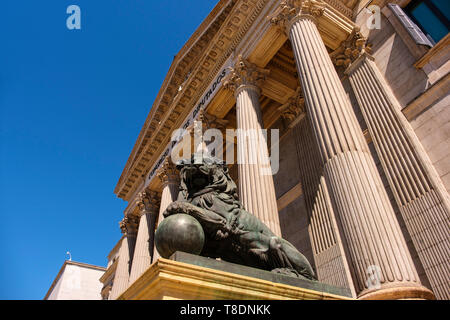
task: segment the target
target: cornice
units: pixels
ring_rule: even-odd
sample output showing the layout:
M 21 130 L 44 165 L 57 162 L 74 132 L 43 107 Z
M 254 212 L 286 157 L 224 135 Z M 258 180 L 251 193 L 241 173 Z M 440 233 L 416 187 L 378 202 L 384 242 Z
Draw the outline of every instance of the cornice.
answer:
M 114 190 L 118 197 L 130 202 L 137 193 L 140 181 L 157 160 L 166 147 L 170 140 L 173 128 L 181 127 L 185 118 L 199 100 L 208 86 L 239 45 L 241 47 L 244 37 L 248 38 L 248 32 L 254 25 L 257 19 L 261 20 L 261 15 L 268 7 L 273 7 L 276 0 L 231 0 L 229 1 L 221 1 L 208 16 L 209 22 L 205 20 L 179 53 L 175 57 L 174 61 L 164 81 L 163 85 L 147 118 L 120 178 Z M 350 34 L 354 24 L 339 11 L 330 7 L 326 9 L 322 20 L 327 24 L 338 24 L 338 27 L 329 29 L 321 29 L 324 33 L 332 34 L 332 39 L 340 38 L 342 34 Z M 190 51 L 194 51 L 196 42 L 207 33 L 213 36 L 208 40 L 207 44 L 198 54 L 189 66 L 185 66 L 183 61 L 178 60 L 188 56 Z M 179 80 L 180 72 L 189 72 L 188 77 L 180 84 L 172 79 Z M 205 29 L 214 26 L 215 20 L 220 22 L 219 29 L 211 31 Z M 341 33 L 337 38 L 333 34 L 334 29 Z M 267 22 L 266 28 L 270 27 Z
M 149 153 L 143 152 L 143 148 L 153 136 L 154 132 L 162 128 L 158 125 L 161 121 L 161 115 L 167 114 L 167 107 L 171 102 L 178 92 L 177 90 L 176 79 L 181 86 L 184 79 L 178 79 L 189 71 L 198 60 L 195 56 L 201 54 L 202 48 L 196 48 L 196 45 L 200 42 L 207 46 L 208 40 L 213 36 L 209 33 L 215 34 L 220 26 L 214 25 L 220 17 L 225 14 L 226 8 L 234 2 L 233 0 L 221 0 L 213 9 L 175 57 L 170 67 L 165 79 L 149 113 L 142 128 L 116 186 L 114 192 L 120 197 L 123 188 L 127 183 L 131 187 L 130 180 L 131 176 L 136 179 L 143 174 L 143 167 L 138 165 L 139 159 L 143 157 L 149 157 Z
M 169 129 L 179 127 L 184 119 L 199 99 L 207 86 L 213 79 L 235 48 L 260 12 L 267 0 L 249 0 L 245 1 L 232 2 L 233 6 L 222 25 L 219 32 L 216 33 L 191 73 L 181 90 L 175 97 L 170 110 L 166 110 L 164 119 L 160 120 L 159 128 L 166 127 L 164 131 L 158 130 L 157 134 L 150 137 L 146 144 L 145 148 L 140 151 L 140 157 L 145 164 L 140 170 L 144 173 L 164 149 L 169 141 L 171 132 Z M 135 182 L 130 179 L 133 172 L 127 172 L 125 175 L 125 169 L 121 179 L 116 187 L 115 192 L 118 196 L 128 201 L 130 200 L 130 195 L 137 186 Z M 127 192 L 123 189 L 127 183 Z M 139 164 L 135 161 L 134 169 Z M 137 173 L 135 173 L 134 181 L 137 179 Z M 144 128 L 143 131 L 148 129 Z
M 359 0 L 348 0 L 344 1 L 336 0 L 323 0 L 337 10 L 339 11 L 346 16 L 346 17 L 351 19 L 353 15 L 353 9 L 356 5 L 358 1 Z
M 270 0 L 248 0 L 238 2 L 233 8 L 224 22 L 221 29 L 215 36 L 196 68 L 192 73 L 188 83 L 186 85 L 186 90 L 182 90 L 180 94 L 187 93 L 191 98 L 187 104 L 189 108 L 184 108 L 182 113 L 176 117 L 176 121 L 171 128 L 178 128 L 182 126 L 185 119 L 195 106 L 195 105 L 201 98 L 204 92 L 222 68 L 226 62 L 233 54 L 235 49 L 251 26 L 265 5 Z M 158 147 L 153 158 L 149 163 L 149 166 L 155 162 L 159 156 L 165 149 L 171 138 L 169 133 L 164 140 L 156 141 Z M 189 85 L 194 82 L 194 89 Z M 216 51 L 221 53 L 219 56 Z

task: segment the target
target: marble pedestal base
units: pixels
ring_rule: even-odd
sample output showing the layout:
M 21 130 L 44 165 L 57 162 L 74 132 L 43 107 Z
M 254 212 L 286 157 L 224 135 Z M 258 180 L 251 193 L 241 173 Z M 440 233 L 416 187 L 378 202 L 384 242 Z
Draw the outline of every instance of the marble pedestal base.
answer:
M 118 300 L 160 300 L 173 299 L 196 300 L 221 299 L 244 300 L 289 300 L 293 299 L 302 300 L 344 300 L 348 299 L 349 290 L 331 286 L 322 283 L 299 279 L 230 263 L 184 253 L 178 251 L 169 259 L 160 258 L 151 265 L 149 269 L 139 278 L 123 293 L 119 296 Z

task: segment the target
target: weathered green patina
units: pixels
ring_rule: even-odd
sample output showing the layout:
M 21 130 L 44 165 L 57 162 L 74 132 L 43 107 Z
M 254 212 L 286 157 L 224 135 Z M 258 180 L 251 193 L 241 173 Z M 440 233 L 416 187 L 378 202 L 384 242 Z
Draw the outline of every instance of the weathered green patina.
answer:
M 176 164 L 180 172 L 180 189 L 177 201 L 170 204 L 164 213 L 164 217 L 182 213 L 190 215 L 199 221 L 205 233 L 205 242 L 201 255 L 206 257 L 219 258 L 227 261 L 296 277 L 310 279 L 315 279 L 314 273 L 308 261 L 291 243 L 277 236 L 263 223 L 255 216 L 244 209 L 238 198 L 237 187 L 228 172 L 228 168 L 224 162 L 216 158 L 203 156 L 202 154 L 194 154 L 191 159 L 183 160 Z M 176 233 L 170 236 L 177 237 Z
M 163 258 L 168 258 L 177 251 L 180 251 L 199 255 L 204 247 L 205 237 L 203 229 L 199 222 L 193 217 L 182 213 L 173 215 L 172 215 L 164 219 L 160 224 L 155 234 L 155 245 L 158 251 Z

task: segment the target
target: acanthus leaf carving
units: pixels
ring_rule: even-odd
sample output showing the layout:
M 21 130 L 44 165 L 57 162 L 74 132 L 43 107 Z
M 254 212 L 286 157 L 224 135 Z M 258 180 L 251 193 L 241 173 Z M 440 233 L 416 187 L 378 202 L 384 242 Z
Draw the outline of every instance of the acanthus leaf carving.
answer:
M 266 69 L 261 68 L 252 63 L 251 63 L 244 59 L 242 55 L 239 55 L 234 67 L 230 67 L 230 72 L 227 77 L 222 80 L 224 87 L 231 90 L 235 92 L 240 86 L 244 86 L 246 85 L 259 87 L 266 78 L 270 71 Z
M 329 55 L 333 63 L 337 67 L 341 66 L 346 68 L 354 61 L 364 53 L 371 54 L 371 45 L 366 43 L 367 39 L 361 34 L 359 27 L 355 27 L 352 32 L 346 40 L 342 42 L 340 46 Z
M 285 32 L 289 32 L 289 27 L 292 22 L 294 18 L 302 16 L 309 16 L 315 19 L 323 15 L 326 5 L 323 1 L 309 0 L 283 0 L 273 14 L 267 17 L 271 23 L 278 26 Z
M 298 87 L 295 94 L 290 98 L 289 98 L 288 102 L 279 107 L 278 109 L 281 113 L 282 118 L 286 121 L 289 127 L 292 127 L 306 115 L 305 106 L 305 100 L 300 88 Z
M 158 192 L 151 190 L 146 190 L 139 193 L 138 194 L 136 199 L 136 203 L 139 209 L 139 211 L 141 215 L 147 213 L 157 213 L 159 209 L 159 196 Z
M 119 223 L 119 227 L 120 227 L 122 233 L 127 236 L 134 236 L 137 234 L 137 230 L 139 222 L 138 217 L 129 215 L 123 218 Z
M 156 174 L 163 184 L 163 185 L 169 183 L 178 183 L 179 177 L 179 173 L 176 167 L 171 161 L 168 157 L 164 161 L 162 166 L 158 169 Z

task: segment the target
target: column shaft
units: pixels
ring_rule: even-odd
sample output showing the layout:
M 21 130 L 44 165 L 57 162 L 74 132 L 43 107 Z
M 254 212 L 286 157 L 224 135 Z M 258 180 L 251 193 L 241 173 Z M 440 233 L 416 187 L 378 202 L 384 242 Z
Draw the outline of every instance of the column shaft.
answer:
M 127 236 L 122 237 L 121 245 L 119 251 L 118 263 L 113 282 L 113 284 L 109 298 L 110 300 L 114 300 L 118 298 L 122 292 L 123 292 L 127 289 L 129 280 L 129 278 L 130 252 L 129 254 L 131 244 Z
M 169 159 L 166 159 L 163 166 L 161 168 L 157 173 L 158 176 L 161 181 L 163 188 L 162 187 L 161 199 L 159 209 L 158 217 L 156 221 L 156 229 L 159 224 L 164 219 L 163 214 L 169 204 L 177 200 L 179 188 L 179 174 L 174 164 L 169 161 Z M 160 256 L 155 246 L 153 246 L 153 261 L 156 261 Z
M 130 285 L 136 280 L 147 270 L 151 263 L 152 259 L 151 254 L 152 250 L 151 250 L 153 242 L 153 233 L 156 217 L 156 213 L 143 213 L 140 218 L 138 233 L 136 243 L 131 271 L 129 281 Z
M 118 263 L 113 282 L 113 284 L 110 295 L 110 299 L 117 299 L 123 291 L 124 292 L 128 287 L 129 283 L 129 279 L 136 242 L 137 229 L 138 225 L 138 219 L 134 216 L 126 215 L 123 219 L 119 224 L 122 232 L 124 235 L 122 239 L 120 248 L 119 250 Z
M 450 269 L 448 254 L 450 246 L 450 207 L 448 195 L 443 185 L 418 139 L 407 120 L 402 113 L 400 105 L 374 62 L 372 57 L 365 53 L 348 68 L 349 79 L 359 104 L 394 196 L 421 261 L 434 293 L 439 299 L 450 299 L 450 280 L 448 276 Z
M 423 297 L 428 291 L 420 285 L 419 279 L 391 205 L 348 99 L 316 26 L 315 19 L 316 11 L 306 7 L 306 15 L 302 12 L 294 17 L 290 22 L 289 33 L 305 98 L 307 111 L 314 133 L 324 171 L 324 177 L 334 204 L 338 220 L 348 252 L 348 259 L 352 272 L 356 293 L 363 298 L 375 297 L 380 298 L 387 297 L 406 298 Z
M 152 261 L 153 244 L 155 223 L 157 214 L 159 200 L 157 192 L 148 190 L 138 194 L 137 204 L 140 211 L 139 226 L 136 243 L 130 275 L 129 282 L 131 284 L 140 276 L 145 272 L 150 265 Z
M 268 153 L 267 142 L 263 137 L 259 135 L 261 129 L 263 129 L 262 115 L 259 100 L 259 89 L 251 85 L 243 85 L 236 90 L 236 103 L 238 138 L 238 157 L 239 191 L 240 199 L 245 209 L 256 216 L 272 230 L 276 235 L 281 236 L 281 233 L 276 198 L 272 174 L 262 174 L 262 168 L 270 168 L 264 159 L 268 159 Z
M 349 288 L 355 294 L 352 280 L 342 241 L 338 229 L 335 213 L 327 185 L 323 176 L 323 169 L 320 163 L 319 154 L 307 119 L 304 118 L 292 128 L 296 144 L 299 162 L 299 167 L 301 175 L 302 186 L 309 217 L 309 233 L 314 257 L 318 280 L 322 282 L 341 287 Z

